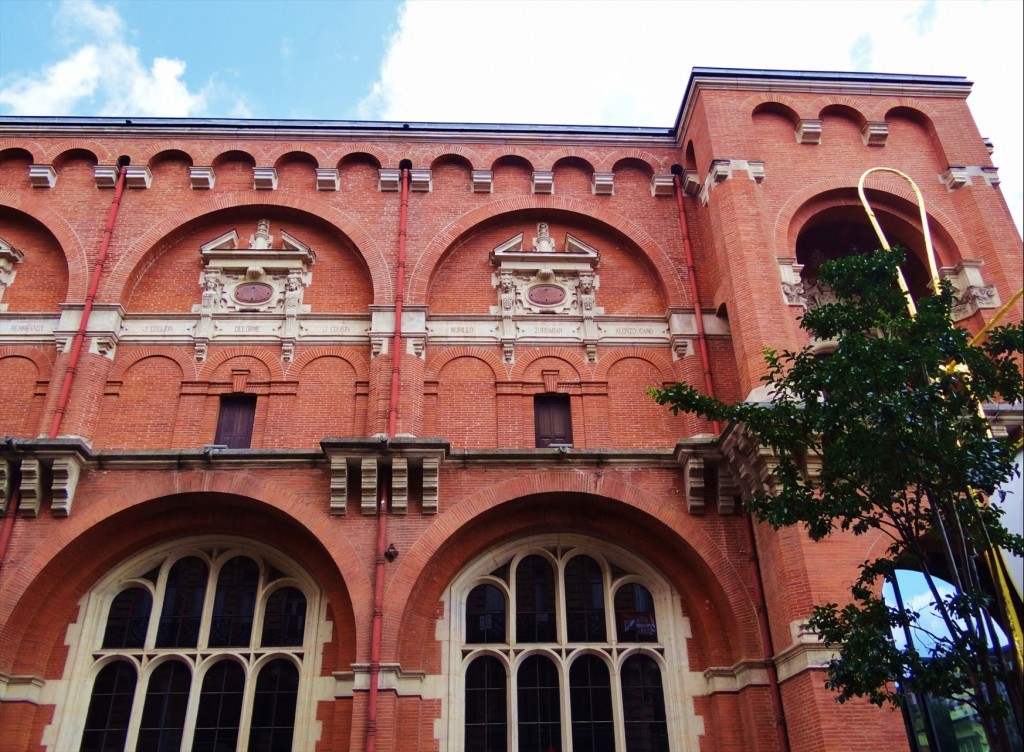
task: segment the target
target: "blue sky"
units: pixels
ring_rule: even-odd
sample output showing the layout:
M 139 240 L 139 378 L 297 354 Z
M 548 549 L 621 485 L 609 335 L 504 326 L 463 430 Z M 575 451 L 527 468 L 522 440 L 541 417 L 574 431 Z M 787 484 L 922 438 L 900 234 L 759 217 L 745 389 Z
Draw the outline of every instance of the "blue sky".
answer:
M 1003 190 L 1020 229 L 1024 188 L 1024 4 L 1018 0 L 866 0 L 862 2 L 643 0 L 351 0 L 0 0 L 0 114 L 299 118 L 671 126 L 692 66 L 711 66 L 964 75 L 976 83 L 969 102 L 984 136 L 993 139 Z

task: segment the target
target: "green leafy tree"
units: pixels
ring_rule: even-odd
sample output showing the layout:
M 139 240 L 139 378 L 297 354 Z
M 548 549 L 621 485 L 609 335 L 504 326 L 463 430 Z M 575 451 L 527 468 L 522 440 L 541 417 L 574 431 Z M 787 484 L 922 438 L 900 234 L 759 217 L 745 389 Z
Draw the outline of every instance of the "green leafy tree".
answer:
M 883 553 L 861 564 L 849 603 L 816 605 L 807 623 L 838 656 L 830 664 L 827 686 L 837 691 L 840 703 L 856 695 L 878 704 L 901 702 L 900 690 L 968 702 L 980 714 L 992 750 L 1019 750 L 1020 668 L 999 648 L 991 617 L 999 611 L 986 570 L 986 554 L 994 546 L 1024 554 L 1024 540 L 1002 526 L 999 507 L 985 502 L 1015 471 L 1012 441 L 993 438 L 977 406 L 990 402 L 1019 403 L 1023 394 L 1020 363 L 1024 334 L 1020 324 L 993 329 L 982 345 L 971 345 L 969 334 L 951 324 L 952 291 L 947 284 L 935 295 L 918 301 L 918 314 L 911 318 L 896 275 L 904 254 L 898 250 L 844 259 L 824 265 L 821 275 L 839 301 L 807 311 L 800 325 L 816 340 L 836 343 L 833 353 L 820 358 L 810 346 L 798 352 L 765 351 L 770 402 L 730 405 L 704 395 L 685 383 L 650 392 L 661 405 L 721 422 L 738 422 L 777 457 L 772 486 L 749 501 L 747 509 L 776 529 L 801 523 L 814 541 L 838 530 L 885 535 L 888 544 Z M 923 613 L 883 601 L 881 584 L 899 568 L 922 572 L 944 628 L 933 630 L 928 651 L 893 640 L 892 630 L 925 630 Z M 942 578 L 954 585 L 952 594 L 941 586 Z

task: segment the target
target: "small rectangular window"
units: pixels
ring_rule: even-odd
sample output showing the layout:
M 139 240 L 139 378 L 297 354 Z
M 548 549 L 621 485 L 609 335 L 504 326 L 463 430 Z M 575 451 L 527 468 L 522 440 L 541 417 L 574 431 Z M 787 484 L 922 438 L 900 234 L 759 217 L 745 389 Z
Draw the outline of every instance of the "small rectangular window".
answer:
M 250 447 L 255 416 L 257 399 L 255 395 L 236 394 L 222 395 L 220 406 L 215 444 L 224 445 L 230 448 L 238 448 L 242 449 Z
M 570 399 L 568 395 L 547 393 L 535 395 L 535 418 L 536 446 L 540 448 L 551 447 L 571 447 L 573 443 L 571 419 Z

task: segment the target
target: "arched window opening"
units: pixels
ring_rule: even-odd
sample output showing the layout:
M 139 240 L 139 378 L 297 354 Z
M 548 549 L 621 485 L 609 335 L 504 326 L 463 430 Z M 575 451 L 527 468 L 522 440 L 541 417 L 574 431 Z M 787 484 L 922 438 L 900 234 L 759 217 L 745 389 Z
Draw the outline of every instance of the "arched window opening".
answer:
M 259 576 L 259 567 L 249 557 L 236 557 L 225 565 L 219 575 L 210 630 L 209 643 L 210 647 L 243 647 L 249 645 L 255 608 L 256 592 Z
M 589 642 L 604 641 L 606 634 L 603 575 L 599 566 L 593 559 L 587 556 L 576 556 L 567 564 L 565 571 L 565 579 L 568 639 L 572 641 Z
M 823 302 L 828 302 L 828 291 L 821 288 L 819 281 L 820 269 L 825 262 L 857 255 L 870 255 L 882 245 L 862 209 L 858 207 L 837 207 L 818 214 L 799 234 L 796 244 L 797 263 L 803 266 L 800 275 L 808 300 L 813 303 L 820 296 Z M 923 237 L 912 228 L 901 224 L 898 228 L 882 227 L 891 246 L 901 245 L 905 250 L 907 256 L 902 269 L 914 300 L 931 294 Z
M 554 642 L 556 637 L 554 574 L 550 563 L 540 555 L 530 555 L 520 562 L 516 572 L 516 586 L 517 606 L 516 613 L 517 641 L 522 642 Z
M 134 648 L 143 647 L 152 606 L 152 596 L 148 591 L 140 587 L 133 587 L 123 591 L 116 596 L 111 606 L 108 616 L 102 646 L 106 648 Z
M 550 659 L 541 655 L 531 655 L 524 660 L 518 671 L 518 712 L 519 752 L 558 752 L 562 749 L 560 701 L 560 690 L 558 670 Z
M 506 608 L 505 600 L 501 590 L 493 584 L 483 584 L 473 588 L 467 600 L 466 615 L 466 642 L 471 644 L 494 643 L 504 642 L 506 638 L 505 622 Z
M 644 586 L 634 583 L 629 583 L 622 586 L 616 591 L 615 598 L 616 628 L 619 641 L 627 642 L 656 642 L 658 638 L 653 599 L 650 592 Z
M 666 581 L 634 556 L 583 536 L 538 535 L 523 543 L 511 541 L 487 553 L 454 580 L 448 603 L 464 608 L 460 619 L 450 620 L 450 671 L 462 688 L 449 713 L 449 748 L 470 751 L 548 752 L 552 750 L 582 752 L 680 752 L 699 743 L 680 714 L 668 721 L 665 707 L 685 704 L 678 688 L 686 687 L 685 678 L 677 675 L 667 684 L 662 671 L 685 671 L 685 642 L 679 639 L 678 603 Z M 507 632 L 496 625 L 506 612 L 516 613 L 515 625 Z M 609 604 L 615 606 L 613 630 Z
M 615 739 L 612 706 L 611 685 L 607 665 L 597 656 L 586 654 L 574 661 L 570 669 L 570 702 L 572 721 L 573 752 L 602 752 L 615 749 Z
M 481 656 L 472 661 L 466 671 L 465 736 L 465 752 L 507 752 L 507 675 L 502 662 L 492 656 Z
M 271 549 L 251 541 L 221 535 L 166 545 L 141 553 L 106 576 L 85 598 L 65 680 L 95 674 L 87 711 L 71 696 L 56 705 L 53 749 L 104 752 L 135 750 L 150 752 L 206 751 L 289 752 L 293 749 L 312 749 L 316 741 L 314 663 L 331 631 L 323 628 L 326 608 L 310 576 Z M 306 629 L 310 618 L 319 619 L 317 628 Z M 251 637 L 255 627 L 261 638 L 258 643 Z
M 275 659 L 260 670 L 256 686 L 248 752 L 290 752 L 292 744 L 299 678 L 295 665 L 286 659 Z
M 80 748 L 81 752 L 104 752 L 123 749 L 126 741 L 137 677 L 136 670 L 128 661 L 118 660 L 107 665 L 100 670 L 94 683 Z
M 626 752 L 669 752 L 669 745 L 664 694 L 660 669 L 652 658 L 643 654 L 630 656 L 623 664 L 621 678 L 626 746 Z
M 167 580 L 157 639 L 157 648 L 185 647 L 196 647 L 197 643 L 203 603 L 207 586 L 208 570 L 206 563 L 197 557 L 186 557 L 175 563 L 171 568 Z
M 230 660 L 221 660 L 212 666 L 203 679 L 192 749 L 196 751 L 220 752 L 220 750 L 235 750 L 238 738 L 242 708 L 242 698 L 245 685 L 244 672 L 238 664 Z
M 192 678 L 190 669 L 183 662 L 174 660 L 162 664 L 151 674 L 146 691 L 146 696 L 138 738 L 137 748 L 159 752 L 177 752 L 181 745 Z
M 275 591 L 268 600 L 265 611 L 261 645 L 265 647 L 274 646 L 298 646 L 302 644 L 305 628 L 307 606 L 305 597 L 299 589 L 291 587 L 284 587 Z

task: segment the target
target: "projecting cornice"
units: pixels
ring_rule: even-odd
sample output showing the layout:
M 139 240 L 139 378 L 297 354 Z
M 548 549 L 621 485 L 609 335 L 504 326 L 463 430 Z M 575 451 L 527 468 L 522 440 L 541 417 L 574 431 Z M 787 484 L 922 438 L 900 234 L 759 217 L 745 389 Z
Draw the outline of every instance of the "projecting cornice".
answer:
M 692 72 L 674 128 L 676 144 L 681 144 L 688 127 L 699 93 L 704 90 L 724 90 L 779 93 L 788 92 L 923 98 L 944 98 L 967 99 L 974 84 L 961 76 L 933 76 L 927 75 L 806 71 L 761 70 L 695 67 Z

